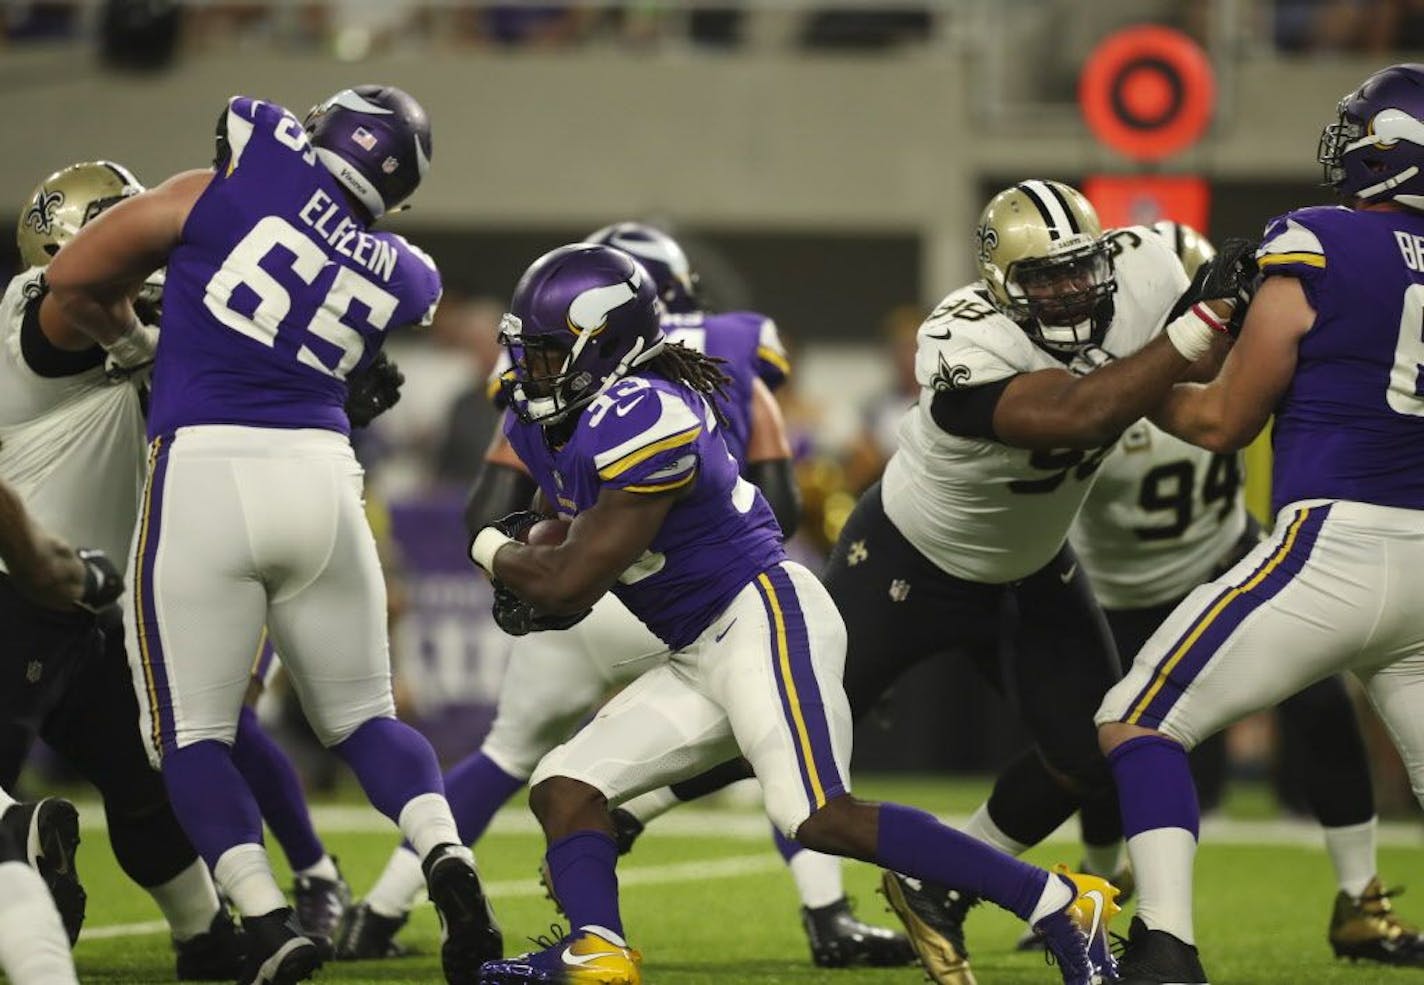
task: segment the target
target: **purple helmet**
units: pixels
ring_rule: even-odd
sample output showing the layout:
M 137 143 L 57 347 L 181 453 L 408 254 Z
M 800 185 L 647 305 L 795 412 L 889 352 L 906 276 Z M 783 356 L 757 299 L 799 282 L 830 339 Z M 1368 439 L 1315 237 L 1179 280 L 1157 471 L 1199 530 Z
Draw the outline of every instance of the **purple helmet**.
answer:
M 1323 128 L 1317 158 L 1324 166 L 1324 181 L 1342 194 L 1368 202 L 1393 200 L 1411 208 L 1424 209 L 1424 64 L 1401 64 L 1376 72 L 1338 104 L 1338 121 Z
M 374 218 L 395 208 L 413 193 L 428 170 L 432 149 L 431 129 L 425 110 L 408 94 L 395 86 L 363 85 L 341 91 L 310 110 L 304 125 L 322 163 Z
M 628 221 L 606 226 L 588 236 L 586 241 L 611 246 L 630 254 L 645 268 L 652 277 L 660 297 L 669 312 L 680 313 L 701 310 L 701 302 L 696 293 L 697 279 L 681 246 L 669 235 L 651 226 L 637 222 Z
M 520 279 L 500 328 L 500 342 L 508 348 L 513 370 L 502 379 L 507 403 L 522 421 L 548 426 L 563 421 L 631 371 L 660 353 L 664 345 L 660 308 L 651 276 L 629 254 L 600 244 L 579 243 L 555 249 L 536 260 Z

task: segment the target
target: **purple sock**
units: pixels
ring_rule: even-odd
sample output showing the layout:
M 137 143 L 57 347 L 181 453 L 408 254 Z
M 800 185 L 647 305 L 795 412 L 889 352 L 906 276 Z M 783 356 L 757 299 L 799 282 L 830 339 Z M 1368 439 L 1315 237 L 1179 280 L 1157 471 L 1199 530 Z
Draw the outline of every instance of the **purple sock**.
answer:
M 613 838 L 603 832 L 584 830 L 563 837 L 549 845 L 546 856 L 554 892 L 569 920 L 571 929 L 592 925 L 604 927 L 622 936 L 623 930 L 619 906 L 616 870 L 617 846 Z
M 243 706 L 232 751 L 232 761 L 247 782 L 264 819 L 281 846 L 293 871 L 304 870 L 318 863 L 326 854 L 323 844 L 314 830 L 299 777 L 293 765 L 283 750 L 261 727 L 254 709 Z
M 1048 879 L 1048 872 L 1012 857 L 987 844 L 944 825 L 926 812 L 895 804 L 882 804 L 879 809 L 877 863 L 898 873 L 971 893 L 989 900 L 1027 920 L 1038 902 Z
M 1186 829 L 1196 838 L 1199 833 L 1199 805 L 1186 751 L 1181 745 L 1165 737 L 1155 735 L 1134 737 L 1110 752 L 1108 758 L 1118 790 L 1125 837 L 1130 838 L 1147 830 L 1172 827 Z
M 411 800 L 426 793 L 443 793 L 443 785 L 436 756 L 426 739 L 411 727 L 393 718 L 375 718 L 364 723 L 346 739 L 332 747 L 355 773 L 371 805 L 393 821 L 398 821 L 401 810 Z
M 794 856 L 804 850 L 802 845 L 786 837 L 774 824 L 772 830 L 773 839 L 777 850 L 788 864 Z
M 262 822 L 257 804 L 242 775 L 234 765 L 229 747 L 217 740 L 206 740 L 165 753 L 162 764 L 162 773 L 174 814 L 202 858 L 211 869 L 226 851 L 239 844 L 262 844 Z
M 509 775 L 482 752 L 476 752 L 458 763 L 445 774 L 444 781 L 446 794 L 463 843 L 472 846 L 484 833 L 495 813 L 524 785 L 525 781 Z

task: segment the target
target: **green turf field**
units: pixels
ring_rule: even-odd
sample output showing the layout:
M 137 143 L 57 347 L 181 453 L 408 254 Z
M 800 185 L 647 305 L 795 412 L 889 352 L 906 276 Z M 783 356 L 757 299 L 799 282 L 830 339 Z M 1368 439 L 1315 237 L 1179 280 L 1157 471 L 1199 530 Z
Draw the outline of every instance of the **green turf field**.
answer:
M 653 985 L 762 985 L 821 982 L 849 985 L 920 981 L 918 969 L 822 972 L 809 964 L 792 885 L 753 811 L 743 804 L 724 804 L 716 809 L 678 811 L 653 828 L 620 868 L 629 939 L 645 953 L 646 980 Z M 1208 970 L 1217 985 L 1327 985 L 1335 983 L 1424 983 L 1424 969 L 1392 969 L 1336 962 L 1324 941 L 1334 886 L 1326 857 L 1306 827 L 1265 823 L 1265 800 L 1248 792 L 1232 802 L 1231 844 L 1206 842 L 1199 857 L 1198 931 Z M 91 897 L 85 933 L 74 953 L 84 982 L 160 982 L 172 979 L 171 953 L 155 907 L 117 870 L 101 830 L 86 828 L 79 864 Z M 546 932 L 555 915 L 534 877 L 541 844 L 522 805 L 503 814 L 476 854 L 505 931 L 507 951 L 524 950 L 526 937 Z M 968 926 L 974 966 L 980 985 L 1023 985 L 1060 981 L 1041 956 L 1012 953 L 1020 925 L 1010 916 L 987 905 L 973 912 Z M 319 809 L 318 817 L 357 894 L 369 886 L 393 843 L 373 813 L 345 804 Z M 438 928 L 428 904 L 416 913 L 402 938 L 420 954 L 404 960 L 327 965 L 317 981 L 360 983 L 439 983 Z M 984 792 L 983 784 L 864 780 L 859 790 L 863 795 L 899 799 L 946 814 L 968 814 Z M 1418 897 L 1404 897 L 1400 910 L 1424 921 L 1424 843 L 1411 826 L 1391 825 L 1385 833 L 1381 867 L 1386 880 L 1418 886 Z M 874 891 L 878 873 L 864 865 L 847 865 L 846 883 L 862 914 L 878 921 L 893 920 Z M 1063 840 L 1032 853 L 1034 862 L 1075 861 L 1077 847 Z M 102 816 L 85 808 L 88 820 Z

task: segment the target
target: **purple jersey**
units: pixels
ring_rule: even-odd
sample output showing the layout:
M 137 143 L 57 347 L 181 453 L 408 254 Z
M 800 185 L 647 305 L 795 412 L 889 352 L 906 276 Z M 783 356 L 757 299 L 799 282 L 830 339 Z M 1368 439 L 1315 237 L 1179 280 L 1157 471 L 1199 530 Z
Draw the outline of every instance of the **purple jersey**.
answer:
M 1298 500 L 1318 498 L 1348 500 L 1386 506 L 1424 509 L 1424 216 L 1410 212 L 1356 211 L 1344 208 L 1316 207 L 1298 210 L 1270 222 L 1257 255 L 1263 274 L 1298 278 L 1317 315 L 1314 325 L 1300 341 L 1294 377 L 1275 411 L 1273 497 L 1275 509 Z
M 690 645 L 756 575 L 785 559 L 778 523 L 759 491 L 739 475 L 739 463 L 731 456 L 709 405 L 700 394 L 683 385 L 650 374 L 622 379 L 582 411 L 569 441 L 557 450 L 549 448 L 541 428 L 506 414 L 505 433 L 545 495 L 563 516 L 571 517 L 594 506 L 604 486 L 631 493 L 656 494 L 691 486 L 691 490 L 672 507 L 646 554 L 631 565 L 612 589 L 615 595 L 662 640 L 674 649 Z
M 428 324 L 441 294 L 439 274 L 431 260 L 396 234 L 369 231 L 363 217 L 353 211 L 341 186 L 318 160 L 298 119 L 276 104 L 235 96 L 225 114 L 228 152 L 216 162 L 216 173 L 188 216 L 179 244 L 169 258 L 149 425 L 151 437 L 188 425 L 225 424 L 287 428 L 319 428 L 349 433 L 344 407 L 347 375 L 366 366 L 376 355 L 388 329 L 411 323 Z

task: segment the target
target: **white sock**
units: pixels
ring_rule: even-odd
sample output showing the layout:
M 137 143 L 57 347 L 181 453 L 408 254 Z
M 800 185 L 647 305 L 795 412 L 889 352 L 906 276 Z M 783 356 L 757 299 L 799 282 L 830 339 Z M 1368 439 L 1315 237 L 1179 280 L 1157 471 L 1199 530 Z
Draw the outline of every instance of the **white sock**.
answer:
M 1031 927 L 1047 916 L 1063 911 L 1076 899 L 1076 893 L 1065 878 L 1052 873 L 1050 873 L 1040 897 L 1028 919 L 1028 923 Z
M 681 802 L 668 786 L 638 796 L 620 805 L 622 809 L 628 812 L 645 826 L 677 805 Z
M 822 907 L 838 901 L 845 896 L 842 879 L 841 860 L 836 857 L 804 849 L 793 855 L 788 864 L 803 906 L 810 909 Z
M 159 907 L 169 925 L 173 938 L 181 941 L 208 932 L 220 906 L 211 875 L 201 859 L 195 859 L 188 867 L 167 882 L 147 890 Z
M 1122 861 L 1123 842 L 1119 840 L 1109 845 L 1092 845 L 1085 842 L 1083 846 L 1083 865 L 1087 872 L 1110 879 L 1121 867 Z
M 71 955 L 68 937 L 47 888 L 39 874 L 22 862 L 0 863 L 0 963 L 12 985 L 77 985 L 77 978 Z
M 0 816 L 10 808 L 20 803 L 12 797 L 7 791 L 0 789 Z
M 414 906 L 425 887 L 425 880 L 421 866 L 421 859 L 410 849 L 402 845 L 395 850 L 365 900 L 376 913 L 389 917 L 402 917 Z
M 1191 832 L 1179 827 L 1150 829 L 1128 839 L 1127 845 L 1137 885 L 1137 914 L 1149 928 L 1169 933 L 1188 944 L 1194 944 L 1193 909 L 1193 864 L 1197 843 Z
M 336 881 L 341 877 L 333 859 L 328 855 L 323 855 L 321 859 L 313 865 L 294 873 L 296 876 L 322 879 L 330 881 Z
M 414 849 L 418 857 L 423 860 L 433 848 L 441 844 L 463 845 L 447 801 L 441 793 L 427 793 L 415 797 L 407 802 L 400 812 L 398 822 L 401 833 Z
M 1377 874 L 1377 855 L 1376 850 L 1377 818 L 1373 817 L 1366 822 L 1351 826 L 1323 828 L 1326 846 L 1336 873 L 1339 888 L 1357 902 L 1369 883 Z
M 214 868 L 214 876 L 218 885 L 243 917 L 257 917 L 288 906 L 287 900 L 276 882 L 269 859 L 262 844 L 238 844 L 222 854 Z
M 1017 857 L 1024 853 L 1029 846 L 1015 841 L 998 828 L 991 818 L 986 804 L 980 806 L 960 831 L 993 846 L 1010 855 Z

